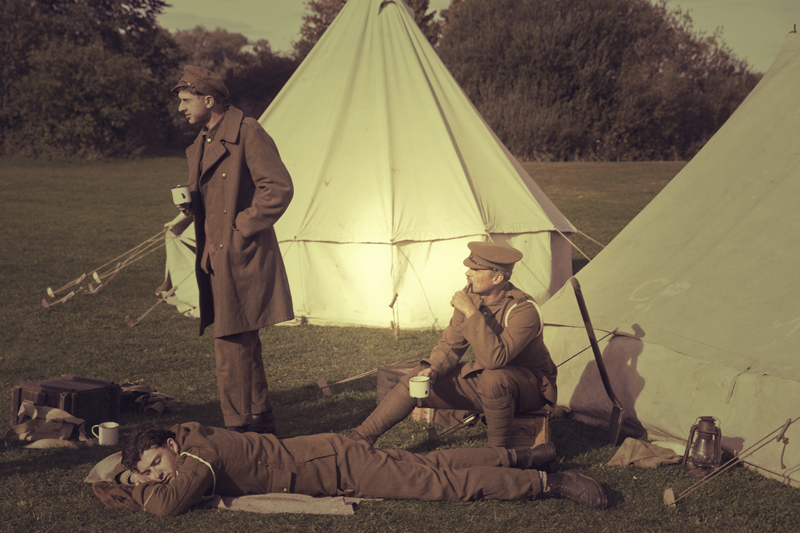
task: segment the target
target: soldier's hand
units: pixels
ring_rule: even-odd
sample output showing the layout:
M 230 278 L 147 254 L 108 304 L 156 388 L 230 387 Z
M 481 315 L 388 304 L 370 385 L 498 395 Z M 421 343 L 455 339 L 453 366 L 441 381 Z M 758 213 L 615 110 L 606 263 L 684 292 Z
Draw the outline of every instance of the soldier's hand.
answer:
M 432 368 L 428 367 L 420 371 L 416 376 L 425 377 L 429 377 L 432 385 L 435 382 L 438 376 L 438 372 Z
M 477 308 L 464 289 L 455 293 L 451 300 L 451 306 L 460 311 L 468 318 L 477 311 Z

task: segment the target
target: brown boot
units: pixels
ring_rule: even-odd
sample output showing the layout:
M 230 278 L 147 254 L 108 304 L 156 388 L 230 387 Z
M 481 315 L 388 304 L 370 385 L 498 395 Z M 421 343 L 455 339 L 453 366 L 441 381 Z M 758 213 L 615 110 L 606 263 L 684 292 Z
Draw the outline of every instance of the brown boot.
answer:
M 254 414 L 250 426 L 250 431 L 262 434 L 275 434 L 276 430 L 276 422 L 272 411 L 266 411 L 266 412 Z
M 588 476 L 581 470 L 575 469 L 557 473 L 547 474 L 547 486 L 544 492 L 557 496 L 569 499 L 583 505 L 587 506 L 596 510 L 607 510 L 607 499 L 604 491 L 599 482 Z
M 516 457 L 515 468 L 526 469 L 540 469 L 548 465 L 556 460 L 556 454 L 554 444 L 551 442 L 536 446 L 535 448 L 519 449 L 515 449 Z

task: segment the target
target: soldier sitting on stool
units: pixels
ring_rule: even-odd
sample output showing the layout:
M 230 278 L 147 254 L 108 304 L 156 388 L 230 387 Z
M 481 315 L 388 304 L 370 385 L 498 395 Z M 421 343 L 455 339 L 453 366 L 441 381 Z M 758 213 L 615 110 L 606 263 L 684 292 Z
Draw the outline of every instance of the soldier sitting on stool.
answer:
M 468 286 L 454 295 L 451 301 L 455 313 L 431 355 L 408 373 L 349 438 L 374 444 L 379 436 L 411 413 L 416 406 L 415 400 L 410 397 L 408 379 L 414 376 L 429 376 L 432 382 L 431 393 L 425 401 L 425 407 L 479 411 L 484 413 L 489 447 L 505 448 L 508 444 L 514 413 L 532 411 L 556 402 L 556 368 L 542 337 L 543 325 L 538 306 L 531 297 L 511 284 L 509 280 L 515 263 L 523 257 L 521 252 L 509 246 L 483 242 L 468 243 L 471 254 L 464 261 Z M 476 360 L 464 363 L 460 361 L 470 345 L 474 349 Z

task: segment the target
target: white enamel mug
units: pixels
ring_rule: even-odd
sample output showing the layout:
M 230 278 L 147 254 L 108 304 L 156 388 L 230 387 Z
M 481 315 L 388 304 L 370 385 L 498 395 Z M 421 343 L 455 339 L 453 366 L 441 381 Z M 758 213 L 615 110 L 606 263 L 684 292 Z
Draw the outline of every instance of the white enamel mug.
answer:
M 415 376 L 410 378 L 409 383 L 409 390 L 411 398 L 428 398 L 430 391 L 430 378 L 427 376 Z
M 118 444 L 119 430 L 119 424 L 115 422 L 105 422 L 101 424 L 93 426 L 91 431 L 94 436 L 98 438 L 100 445 L 114 445 Z
M 189 188 L 185 186 L 180 186 L 172 188 L 172 195 L 174 204 L 177 205 L 188 203 L 191 201 L 189 190 Z

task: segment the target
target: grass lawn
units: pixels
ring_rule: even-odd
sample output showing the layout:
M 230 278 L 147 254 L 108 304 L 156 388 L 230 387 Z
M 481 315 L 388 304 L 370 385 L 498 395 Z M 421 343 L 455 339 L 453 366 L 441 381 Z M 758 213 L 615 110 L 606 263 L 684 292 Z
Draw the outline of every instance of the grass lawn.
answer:
M 134 328 L 127 327 L 124 316 L 138 317 L 156 301 L 153 291 L 164 279 L 164 253 L 161 249 L 123 271 L 98 295 L 80 295 L 63 305 L 47 309 L 40 305 L 48 287 L 57 288 L 154 236 L 174 215 L 169 188 L 185 181 L 186 165 L 182 153 L 171 157 L 95 163 L 53 163 L 0 159 L 0 270 L 3 280 L 0 302 L 0 391 L 0 409 L 10 412 L 10 389 L 21 381 L 45 380 L 67 373 L 147 384 L 188 404 L 187 410 L 155 417 L 124 411 L 122 418 L 122 439 L 140 422 L 151 419 L 165 426 L 189 420 L 221 426 L 211 336 L 197 337 L 197 322 L 179 315 L 172 307 L 159 306 Z M 120 447 L 83 446 L 77 449 L 31 450 L 0 446 L 0 532 L 155 531 L 193 532 L 218 531 L 310 532 L 457 531 L 461 533 L 496 531 L 565 532 L 796 531 L 800 512 L 800 492 L 737 467 L 669 510 L 661 504 L 664 488 L 674 487 L 676 494 L 693 484 L 678 467 L 644 470 L 604 466 L 616 449 L 605 444 L 605 431 L 568 420 L 553 423 L 553 438 L 560 456 L 555 469 L 583 468 L 607 487 L 610 511 L 594 512 L 564 500 L 546 499 L 534 502 L 437 502 L 391 501 L 362 503 L 351 517 L 256 514 L 199 509 L 174 519 L 104 509 L 83 479 L 94 464 Z M 376 386 L 374 375 L 337 388 L 333 397 L 323 397 L 314 383 L 321 373 L 330 383 L 380 366 L 430 351 L 439 334 L 431 331 L 403 331 L 397 341 L 389 329 L 300 327 L 274 327 L 262 331 L 267 371 L 282 437 L 330 431 L 346 434 L 374 409 Z M 524 165 L 560 209 L 580 230 L 606 245 L 680 169 L 683 163 L 557 164 L 532 163 Z M 422 452 L 428 450 L 426 424 L 406 420 L 390 431 L 377 444 L 382 447 L 400 447 Z M 484 447 L 486 430 L 472 427 L 444 440 L 445 447 Z M 600 248 L 580 236 L 577 243 L 592 257 Z M 0 421 L 3 434 L 10 428 L 7 417 Z M 576 254 L 576 269 L 586 263 Z

